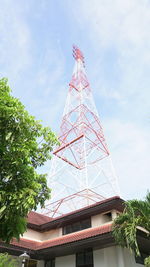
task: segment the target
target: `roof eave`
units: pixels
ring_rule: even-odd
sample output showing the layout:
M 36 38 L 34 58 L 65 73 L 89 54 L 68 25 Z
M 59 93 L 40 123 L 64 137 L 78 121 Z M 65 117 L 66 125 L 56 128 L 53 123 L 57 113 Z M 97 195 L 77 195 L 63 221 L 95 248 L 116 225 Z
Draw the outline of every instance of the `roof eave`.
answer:
M 114 209 L 120 212 L 122 212 L 124 208 L 124 200 L 119 197 L 115 197 L 102 202 L 101 202 L 95 205 L 90 206 L 72 213 L 71 214 L 67 214 L 61 217 L 59 217 L 50 221 L 50 222 L 39 225 L 28 223 L 27 227 L 40 232 L 42 232 L 47 231 L 55 228 L 64 226 L 65 224 L 70 223 L 73 221 L 78 220 L 78 216 L 81 219 L 87 218 L 96 214 L 106 212 L 111 210 Z

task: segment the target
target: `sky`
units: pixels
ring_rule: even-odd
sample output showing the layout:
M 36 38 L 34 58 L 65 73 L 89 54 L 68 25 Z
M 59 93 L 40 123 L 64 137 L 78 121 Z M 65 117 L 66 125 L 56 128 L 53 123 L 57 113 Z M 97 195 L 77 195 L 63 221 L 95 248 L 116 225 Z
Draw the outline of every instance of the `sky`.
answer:
M 86 71 L 92 90 L 112 159 L 118 178 L 121 194 L 124 199 L 143 198 L 150 187 L 150 162 L 149 158 L 150 144 L 149 132 L 150 128 L 150 32 L 149 28 L 150 22 L 150 1 L 146 0 L 62 0 L 0 0 L 0 77 L 7 77 L 14 96 L 20 98 L 26 109 L 46 126 L 50 126 L 52 130 L 58 133 L 70 81 L 74 64 L 74 60 L 72 56 L 72 45 L 76 44 L 82 51 L 85 57 Z M 46 172 L 51 168 L 48 162 L 45 166 Z

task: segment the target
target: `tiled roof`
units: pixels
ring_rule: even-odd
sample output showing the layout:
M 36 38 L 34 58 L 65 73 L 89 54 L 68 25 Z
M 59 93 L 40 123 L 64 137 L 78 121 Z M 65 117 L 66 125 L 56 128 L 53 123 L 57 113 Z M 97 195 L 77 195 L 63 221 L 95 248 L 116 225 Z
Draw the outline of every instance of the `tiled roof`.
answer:
M 59 237 L 51 239 L 53 240 L 41 241 L 43 242 L 36 241 L 32 241 L 27 239 L 21 238 L 19 242 L 18 242 L 15 240 L 12 241 L 14 242 L 10 243 L 15 246 L 20 247 L 26 248 L 34 250 L 41 250 L 41 249 L 53 247 L 65 244 L 76 242 L 80 240 L 81 240 L 96 236 L 111 232 L 112 227 L 112 223 L 109 223 L 104 225 L 92 228 L 90 228 L 80 231 L 76 232 L 66 235 Z
M 40 244 L 40 242 L 33 241 L 28 239 L 22 238 L 21 237 L 19 242 L 15 239 L 13 239 L 13 240 L 10 244 L 17 247 L 22 247 L 22 248 L 35 250 L 39 242 Z
M 34 212 L 30 212 L 27 219 L 28 223 L 29 224 L 38 225 L 42 225 L 46 224 L 50 222 L 54 222 L 69 216 L 75 214 L 81 213 L 83 211 L 87 210 L 91 208 L 93 208 L 106 203 L 106 204 L 114 200 L 119 200 L 123 201 L 119 196 L 116 196 L 100 201 L 88 206 L 82 208 L 60 216 L 55 218 L 51 218 L 45 215 L 38 213 Z
M 36 212 L 31 211 L 28 215 L 27 220 L 27 222 L 32 224 L 39 225 L 46 223 L 51 221 L 51 218 L 49 217 Z
M 120 197 L 118 196 L 113 196 L 113 197 L 105 199 L 90 205 L 84 207 L 76 210 L 74 211 L 72 211 L 68 213 L 62 215 L 51 219 L 51 220 L 55 220 L 68 216 L 72 214 L 77 213 L 90 208 L 95 207 L 104 203 L 106 203 L 112 200 L 116 199 L 120 199 Z
M 62 245 L 68 243 L 70 243 L 85 239 L 96 236 L 106 233 L 111 232 L 112 226 L 112 225 L 110 222 L 109 224 L 93 228 L 88 228 L 88 229 L 77 232 L 76 232 L 63 236 L 47 241 L 42 242 L 42 243 L 38 249 L 46 248 L 54 246 Z

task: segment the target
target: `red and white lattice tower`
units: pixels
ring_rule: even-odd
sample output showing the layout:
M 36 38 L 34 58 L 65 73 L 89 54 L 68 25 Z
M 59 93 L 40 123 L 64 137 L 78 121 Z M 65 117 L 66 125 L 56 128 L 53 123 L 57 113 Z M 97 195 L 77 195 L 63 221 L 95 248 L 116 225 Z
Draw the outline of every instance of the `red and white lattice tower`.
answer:
M 73 46 L 73 56 L 75 59 L 75 65 L 71 81 L 69 85 L 69 90 L 61 124 L 60 129 L 60 134 L 59 138 L 60 144 L 55 150 L 48 182 L 49 187 L 52 188 L 52 196 L 51 203 L 46 206 L 44 213 L 53 217 L 75 210 L 109 197 L 119 194 L 115 173 L 112 164 L 109 151 L 107 146 L 98 114 L 94 103 L 90 86 L 85 72 L 84 59 L 82 52 L 77 47 Z

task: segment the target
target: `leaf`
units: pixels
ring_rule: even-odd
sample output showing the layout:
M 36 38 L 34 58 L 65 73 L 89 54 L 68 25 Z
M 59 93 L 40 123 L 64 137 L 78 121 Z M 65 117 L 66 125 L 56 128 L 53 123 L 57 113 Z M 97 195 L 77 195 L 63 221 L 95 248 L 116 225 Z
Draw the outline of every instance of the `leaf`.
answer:
M 36 209 L 38 205 L 43 206 L 46 199 L 49 199 L 50 195 L 50 191 L 47 185 L 46 176 L 37 172 L 37 168 L 43 165 L 47 160 L 51 158 L 51 152 L 54 146 L 58 144 L 58 141 L 56 136 L 49 127 L 43 127 L 40 121 L 38 121 L 26 111 L 20 100 L 12 96 L 10 86 L 9 88 L 7 79 L 0 79 L 0 153 L 1 157 L 0 166 L 0 203 L 3 203 L 3 206 L 0 205 L 0 238 L 10 243 L 11 238 L 15 236 L 18 238 L 20 234 L 22 234 L 25 229 L 25 218 L 30 210 Z
M 150 196 L 148 191 L 147 197 L 146 195 L 145 201 L 137 200 L 130 200 L 125 202 L 125 208 L 122 214 L 121 214 L 115 219 L 113 227 L 113 235 L 117 243 L 118 244 L 124 247 L 128 248 L 138 256 L 140 255 L 140 253 L 137 240 L 137 228 L 140 226 L 144 228 L 149 232 L 150 232 Z

